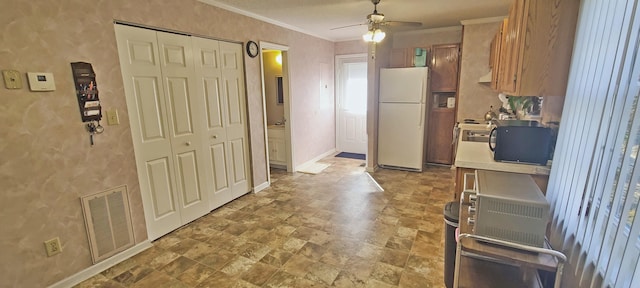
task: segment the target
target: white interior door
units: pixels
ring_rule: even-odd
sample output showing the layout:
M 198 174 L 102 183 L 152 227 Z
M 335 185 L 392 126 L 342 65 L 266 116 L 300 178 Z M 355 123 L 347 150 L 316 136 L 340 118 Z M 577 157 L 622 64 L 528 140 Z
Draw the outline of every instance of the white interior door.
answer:
M 224 98 L 226 98 L 228 111 L 226 120 L 227 132 L 227 141 L 229 146 L 229 150 L 226 156 L 230 159 L 228 168 L 229 172 L 229 178 L 232 189 L 232 194 L 236 198 L 249 192 L 251 183 L 248 177 L 249 173 L 250 161 L 248 153 L 249 149 L 248 142 L 248 127 L 246 110 L 245 85 L 243 58 L 243 50 L 241 44 L 225 42 L 220 42 L 223 91 Z
M 182 224 L 190 222 L 206 214 L 210 211 L 207 191 L 209 190 L 207 181 L 208 175 L 205 160 L 205 143 L 199 138 L 205 133 L 204 116 L 204 98 L 197 92 L 191 41 L 191 37 L 161 32 L 156 32 L 160 51 L 160 60 L 165 92 L 165 101 L 167 109 L 168 129 L 171 137 L 172 155 L 174 159 L 176 191 L 179 201 Z
M 153 240 L 248 192 L 250 187 L 247 124 L 241 45 L 120 25 L 115 25 L 135 152 L 149 237 Z
M 204 96 L 207 128 L 206 136 L 208 167 L 212 175 L 210 199 L 210 208 L 215 209 L 250 191 L 248 144 L 248 138 L 244 83 L 244 74 L 242 62 L 242 45 L 200 38 L 193 38 L 196 71 L 195 72 L 199 83 L 198 88 Z
M 367 104 L 367 64 L 366 57 L 358 57 L 352 58 L 339 58 L 337 62 L 338 71 L 338 84 L 337 131 L 337 151 L 366 154 L 367 150 L 366 118 Z
M 164 91 L 156 33 L 152 31 L 119 25 L 115 25 L 118 47 L 126 97 L 132 132 L 138 173 L 148 233 L 150 239 L 155 239 L 179 227 L 182 223 L 173 175 L 175 174 L 172 156 L 171 140 L 168 128 L 168 122 L 164 98 Z

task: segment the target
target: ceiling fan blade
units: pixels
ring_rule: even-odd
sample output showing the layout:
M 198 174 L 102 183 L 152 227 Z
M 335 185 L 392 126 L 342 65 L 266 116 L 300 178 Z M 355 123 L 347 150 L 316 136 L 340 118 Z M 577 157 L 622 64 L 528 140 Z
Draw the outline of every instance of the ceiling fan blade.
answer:
M 332 28 L 329 30 L 335 30 L 347 28 L 359 26 L 368 25 L 367 23 L 362 23 L 358 24 L 355 24 L 343 26 Z
M 379 24 L 392 27 L 418 27 L 422 26 L 422 23 L 418 22 L 398 21 L 385 21 Z

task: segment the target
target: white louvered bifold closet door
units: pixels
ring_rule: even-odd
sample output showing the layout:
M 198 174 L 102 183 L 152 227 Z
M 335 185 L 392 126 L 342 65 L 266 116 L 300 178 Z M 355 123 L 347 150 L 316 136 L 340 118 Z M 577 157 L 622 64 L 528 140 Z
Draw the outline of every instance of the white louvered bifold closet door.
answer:
M 640 143 L 640 112 L 638 108 L 638 94 L 640 82 L 640 61 L 638 57 L 640 20 L 637 0 L 582 0 L 569 81 L 555 154 L 547 192 L 547 196 L 552 206 L 552 229 L 550 239 L 553 247 L 564 252 L 569 258 L 569 265 L 565 270 L 563 287 L 640 287 L 640 269 L 637 264 L 640 259 L 640 221 L 636 215 L 640 193 L 640 167 L 637 156 Z

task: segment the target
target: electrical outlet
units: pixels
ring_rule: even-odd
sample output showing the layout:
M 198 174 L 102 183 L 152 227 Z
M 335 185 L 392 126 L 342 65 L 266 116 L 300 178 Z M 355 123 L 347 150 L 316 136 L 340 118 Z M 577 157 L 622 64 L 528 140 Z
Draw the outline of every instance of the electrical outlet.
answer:
M 62 248 L 58 236 L 54 238 L 46 241 L 44 243 L 47 255 L 49 257 L 53 256 L 62 252 Z
M 2 74 L 4 79 L 5 87 L 8 89 L 21 89 L 22 87 L 22 80 L 20 75 L 18 71 L 12 70 L 2 70 Z

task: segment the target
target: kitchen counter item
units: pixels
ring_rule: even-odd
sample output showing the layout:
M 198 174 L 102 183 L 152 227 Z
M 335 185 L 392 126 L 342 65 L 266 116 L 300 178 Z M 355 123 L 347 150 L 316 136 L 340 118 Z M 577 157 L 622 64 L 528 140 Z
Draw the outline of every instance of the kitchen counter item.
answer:
M 485 130 L 488 132 L 492 127 L 486 124 L 468 124 L 460 123 L 459 126 L 460 131 L 458 139 L 456 155 L 454 166 L 463 168 L 478 169 L 509 172 L 539 175 L 549 175 L 550 165 L 545 166 L 537 165 L 502 162 L 495 161 L 491 152 L 488 148 L 488 144 L 484 142 L 462 141 L 462 137 L 467 132 L 464 130 L 471 130 L 476 131 Z
M 493 111 L 493 106 L 490 106 L 490 110 L 485 113 L 484 118 L 485 121 L 490 121 L 498 118 L 497 114 Z

